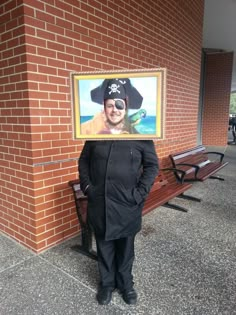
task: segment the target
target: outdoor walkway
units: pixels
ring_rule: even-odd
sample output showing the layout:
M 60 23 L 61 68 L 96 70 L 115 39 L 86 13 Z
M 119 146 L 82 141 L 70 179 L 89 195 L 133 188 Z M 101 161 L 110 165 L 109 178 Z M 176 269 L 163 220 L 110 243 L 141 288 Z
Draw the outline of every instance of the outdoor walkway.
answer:
M 86 314 L 90 315 L 119 314 L 126 315 L 130 314 L 191 315 L 231 315 L 236 314 L 236 145 L 227 145 L 225 160 L 231 163 L 218 173 L 226 179 L 222 181 L 210 179 L 203 183 L 196 183 L 188 193 L 203 199 L 201 203 L 179 199 L 175 199 L 176 203 L 183 205 L 189 209 L 188 213 L 160 207 L 143 217 L 143 228 L 136 238 L 136 257 L 134 268 L 135 287 L 139 295 L 138 305 L 134 306 L 127 306 L 116 291 L 113 296 L 112 303 L 108 306 L 101 306 L 97 304 L 95 297 L 98 277 L 96 262 L 71 250 L 71 245 L 79 243 L 79 236 L 37 255 L 5 236 L 0 234 L 0 315 L 53 315 Z M 215 148 L 222 152 L 226 148 Z

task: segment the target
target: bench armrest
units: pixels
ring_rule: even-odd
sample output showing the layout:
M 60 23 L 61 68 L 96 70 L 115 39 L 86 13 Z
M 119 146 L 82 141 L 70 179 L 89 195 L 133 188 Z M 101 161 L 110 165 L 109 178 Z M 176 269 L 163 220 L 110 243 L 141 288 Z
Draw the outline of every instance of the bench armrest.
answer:
M 74 179 L 76 180 L 70 180 L 68 183 L 68 185 L 72 187 L 73 185 L 78 184 L 80 183 L 79 179 Z
M 195 175 L 195 179 L 197 176 L 197 174 L 200 168 L 200 167 L 194 164 L 186 163 L 178 163 L 180 164 L 176 164 L 176 166 L 189 166 L 195 168 L 195 173 L 194 171 Z
M 68 185 L 72 188 L 75 200 L 77 201 L 85 199 L 87 199 L 87 197 L 82 191 L 80 187 L 80 183 L 79 179 L 74 179 L 76 180 L 72 180 L 68 182 Z
M 187 173 L 183 170 L 182 170 L 175 168 L 163 168 L 165 169 L 160 169 L 160 171 L 173 171 L 177 180 L 182 184 L 184 183 L 184 177 L 186 174 Z
M 210 151 L 208 152 L 204 152 L 204 154 L 208 155 L 209 154 L 213 154 L 220 155 L 220 162 L 222 162 L 224 157 L 224 153 L 218 152 Z

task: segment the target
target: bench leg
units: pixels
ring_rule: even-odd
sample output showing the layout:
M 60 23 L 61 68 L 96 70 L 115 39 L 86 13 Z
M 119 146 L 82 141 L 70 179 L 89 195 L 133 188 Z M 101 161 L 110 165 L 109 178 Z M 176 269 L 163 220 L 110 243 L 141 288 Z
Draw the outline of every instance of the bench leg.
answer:
M 217 179 L 223 181 L 224 181 L 224 178 L 217 176 L 210 176 L 209 178 L 213 179 Z
M 201 199 L 193 196 L 187 195 L 183 193 L 178 196 L 176 197 L 180 198 L 194 201 L 201 202 Z
M 178 205 L 172 204 L 168 202 L 162 205 L 162 206 L 176 210 L 178 210 L 183 212 L 187 212 L 189 211 L 185 208 Z
M 96 252 L 92 249 L 92 232 L 88 229 L 84 228 L 86 229 L 82 229 L 81 240 L 81 245 L 75 245 L 70 248 L 92 259 L 97 260 L 97 256 Z

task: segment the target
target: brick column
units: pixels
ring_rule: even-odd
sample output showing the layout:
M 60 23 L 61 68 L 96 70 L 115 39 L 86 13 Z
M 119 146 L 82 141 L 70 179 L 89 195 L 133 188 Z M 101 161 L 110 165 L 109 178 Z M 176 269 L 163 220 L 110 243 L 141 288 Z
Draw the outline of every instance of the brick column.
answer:
M 103 1 L 94 1 L 0 0 L 0 149 L 0 214 L 1 230 L 34 251 L 39 252 L 77 234 L 80 228 L 76 214 L 72 191 L 67 182 L 78 177 L 78 161 L 84 142 L 74 139 L 71 88 L 71 74 L 75 72 L 135 69 L 163 67 L 167 68 L 166 103 L 164 119 L 165 131 L 164 139 L 158 140 L 157 147 L 159 157 L 169 163 L 168 154 L 196 145 L 202 35 L 204 0 L 134 2 L 130 0 L 119 3 Z
M 228 129 L 229 109 L 231 88 L 231 84 L 233 60 L 233 52 L 220 52 L 218 53 L 207 53 L 205 61 L 205 82 L 203 104 L 204 104 L 203 113 L 202 138 L 203 145 L 210 145 L 223 146 L 227 145 L 228 135 Z

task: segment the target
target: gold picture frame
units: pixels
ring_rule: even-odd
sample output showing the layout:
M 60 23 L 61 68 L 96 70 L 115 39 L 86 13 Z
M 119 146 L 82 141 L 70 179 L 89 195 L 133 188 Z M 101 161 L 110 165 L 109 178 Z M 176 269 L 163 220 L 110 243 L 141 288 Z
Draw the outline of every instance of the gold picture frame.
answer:
M 156 68 L 154 69 L 122 70 L 116 71 L 90 72 L 72 73 L 72 94 L 73 104 L 74 138 L 86 140 L 98 140 L 125 139 L 129 140 L 136 139 L 142 140 L 147 139 L 163 139 L 164 129 L 165 90 L 166 90 L 166 68 Z M 104 112 L 104 87 L 111 79 L 116 79 L 118 83 L 117 86 L 124 85 L 128 96 L 128 101 L 127 122 L 131 125 L 132 131 L 128 132 L 119 131 L 107 128 L 105 129 L 99 125 L 107 124 L 107 118 Z

